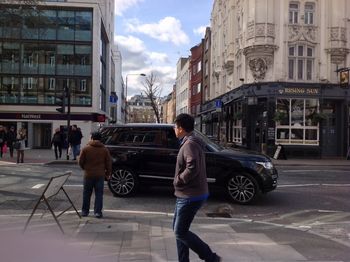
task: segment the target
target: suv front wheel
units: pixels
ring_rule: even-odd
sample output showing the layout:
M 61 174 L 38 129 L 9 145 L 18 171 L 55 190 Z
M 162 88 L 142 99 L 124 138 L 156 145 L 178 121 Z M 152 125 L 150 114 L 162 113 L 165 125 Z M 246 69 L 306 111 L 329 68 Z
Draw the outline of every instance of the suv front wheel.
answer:
M 242 204 L 247 204 L 253 202 L 256 197 L 258 193 L 258 188 L 256 180 L 250 175 L 246 173 L 241 173 L 243 174 L 235 174 L 230 177 L 227 182 L 226 189 L 227 187 L 227 192 L 231 200 L 237 203 Z
M 138 183 L 138 179 L 134 172 L 132 170 L 122 167 L 118 167 L 114 169 L 113 170 L 110 180 L 108 181 L 108 185 L 112 193 L 116 196 L 120 197 L 124 197 L 132 195 L 137 191 Z

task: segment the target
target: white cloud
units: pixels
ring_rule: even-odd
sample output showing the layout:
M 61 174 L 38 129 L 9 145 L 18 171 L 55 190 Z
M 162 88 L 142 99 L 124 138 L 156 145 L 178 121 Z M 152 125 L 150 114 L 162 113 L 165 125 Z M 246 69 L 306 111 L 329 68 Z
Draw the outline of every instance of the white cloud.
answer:
M 115 12 L 117 16 L 122 16 L 124 11 L 125 11 L 131 7 L 135 6 L 140 3 L 144 1 L 142 0 L 115 0 Z
M 127 30 L 130 32 L 142 33 L 147 35 L 155 39 L 157 39 L 163 42 L 171 42 L 178 46 L 183 44 L 187 44 L 190 42 L 189 38 L 186 34 L 182 29 L 180 20 L 173 17 L 166 17 L 162 19 L 157 23 L 141 24 L 139 20 L 135 19 L 129 20 L 127 24 Z
M 193 29 L 194 34 L 197 35 L 201 36 L 203 38 L 205 35 L 206 27 L 210 26 L 208 25 L 204 26 L 201 26 L 197 28 Z
M 128 35 L 130 36 L 115 36 L 115 41 L 117 44 L 122 55 L 122 70 L 124 77 L 128 74 L 143 74 L 150 75 L 152 71 L 157 77 L 162 88 L 162 95 L 166 95 L 170 93 L 176 77 L 176 67 L 168 64 L 170 63 L 168 55 L 164 53 L 148 51 L 143 41 L 138 38 Z M 143 88 L 142 83 L 144 78 L 135 76 L 128 78 L 128 97 L 141 93 Z
M 154 61 L 158 63 L 169 63 L 169 59 L 168 55 L 164 53 L 154 52 L 149 52 L 147 53 L 151 61 Z

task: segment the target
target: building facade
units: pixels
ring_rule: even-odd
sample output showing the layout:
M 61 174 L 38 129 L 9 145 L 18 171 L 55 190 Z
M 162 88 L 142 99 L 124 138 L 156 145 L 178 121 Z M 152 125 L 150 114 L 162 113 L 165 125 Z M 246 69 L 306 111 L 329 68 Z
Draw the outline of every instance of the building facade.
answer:
M 200 130 L 201 124 L 201 120 L 200 115 L 202 100 L 202 88 L 203 80 L 202 76 L 203 60 L 203 47 L 202 42 L 195 46 L 190 49 L 191 55 L 190 57 L 189 68 L 190 79 L 189 84 L 189 113 L 194 117 L 195 121 L 195 128 Z
M 128 111 L 129 109 L 128 119 L 127 123 L 155 123 L 157 122 L 154 111 L 151 105 L 151 102 L 149 98 L 141 94 L 142 95 L 135 95 L 128 100 Z
M 320 0 L 295 1 L 283 0 L 214 0 L 211 22 L 212 29 L 211 70 L 211 86 L 215 91 L 208 102 L 202 107 L 202 117 L 210 120 L 211 125 L 220 127 L 218 134 L 224 141 L 273 155 L 276 145 L 283 145 L 287 155 L 293 157 L 345 157 L 349 144 L 349 98 L 348 85 L 340 86 L 339 81 L 339 72 L 348 68 L 350 64 L 349 54 L 350 20 L 350 4 L 345 0 L 334 1 Z
M 32 148 L 48 148 L 54 130 L 59 127 L 66 128 L 67 122 L 67 115 L 56 112 L 56 103 L 65 90 L 69 90 L 71 107 L 70 112 L 71 124 L 75 124 L 80 127 L 84 136 L 82 144 L 86 144 L 90 137 L 90 132 L 98 128 L 100 122 L 104 122 L 109 117 L 109 99 L 115 80 L 111 78 L 112 65 L 111 52 L 114 36 L 114 0 L 94 1 L 90 0 L 80 1 L 66 1 L 39 1 L 37 6 L 16 5 L 14 1 L 5 1 L 1 4 L 0 35 L 0 52 L 2 58 L 0 64 L 0 123 L 8 127 L 12 125 L 18 128 L 23 127 L 27 129 L 28 138 L 27 145 Z
M 189 90 L 189 58 L 180 58 L 178 61 L 177 66 L 176 87 L 176 115 L 177 115 L 181 113 L 189 113 L 189 94 L 188 96 Z

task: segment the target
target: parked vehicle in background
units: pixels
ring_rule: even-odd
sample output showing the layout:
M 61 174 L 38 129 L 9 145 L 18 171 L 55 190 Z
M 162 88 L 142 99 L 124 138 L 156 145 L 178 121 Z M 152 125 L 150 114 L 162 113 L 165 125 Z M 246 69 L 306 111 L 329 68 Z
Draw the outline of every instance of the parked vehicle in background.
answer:
M 113 170 L 111 178 L 108 183 L 109 188 L 114 195 L 120 197 L 124 197 L 132 195 L 136 193 L 139 187 L 154 185 L 166 185 L 171 186 L 173 180 L 177 155 L 179 148 L 179 142 L 173 129 L 173 125 L 167 124 L 128 124 L 122 125 L 105 126 L 101 128 L 102 141 L 110 151 L 113 161 Z M 209 188 L 216 187 L 221 188 L 223 193 L 227 194 L 232 201 L 242 204 L 247 204 L 252 202 L 262 193 L 266 193 L 275 189 L 277 185 L 278 174 L 272 163 L 270 158 L 256 152 L 251 152 L 240 149 L 232 149 L 224 148 L 209 139 L 199 131 L 195 131 L 196 135 L 201 137 L 206 145 L 205 152 L 206 156 L 207 176 Z

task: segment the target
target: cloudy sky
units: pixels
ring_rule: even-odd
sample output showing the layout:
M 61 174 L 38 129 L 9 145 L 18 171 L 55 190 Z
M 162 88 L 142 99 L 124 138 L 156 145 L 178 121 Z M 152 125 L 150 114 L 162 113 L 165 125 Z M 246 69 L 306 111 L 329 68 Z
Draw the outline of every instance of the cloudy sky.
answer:
M 122 70 L 124 81 L 127 74 L 139 74 L 143 73 L 148 75 L 152 72 L 156 75 L 162 88 L 162 96 L 166 95 L 170 93 L 176 77 L 176 63 L 180 57 L 187 57 L 190 53 L 190 48 L 198 44 L 204 35 L 205 27 L 210 24 L 210 16 L 213 0 L 115 0 L 116 4 L 116 21 L 115 40 L 121 52 L 123 60 Z M 128 75 L 128 97 L 141 93 L 142 83 L 142 78 L 135 75 Z

